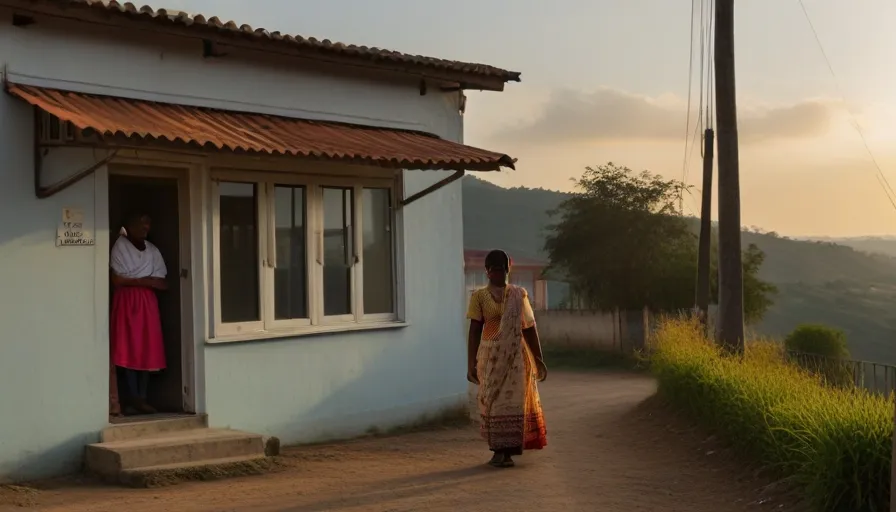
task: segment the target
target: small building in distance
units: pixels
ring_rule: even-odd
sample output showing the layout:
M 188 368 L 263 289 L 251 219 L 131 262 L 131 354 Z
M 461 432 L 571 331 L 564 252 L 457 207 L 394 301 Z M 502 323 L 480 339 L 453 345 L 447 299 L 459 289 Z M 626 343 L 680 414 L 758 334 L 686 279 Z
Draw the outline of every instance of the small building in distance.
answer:
M 527 290 L 532 305 L 535 310 L 543 310 L 548 309 L 548 289 L 547 282 L 543 277 L 544 270 L 548 267 L 548 262 L 529 258 L 518 258 L 510 254 L 513 263 L 510 275 L 511 283 L 522 287 Z M 465 249 L 464 257 L 465 286 L 468 298 L 477 289 L 486 286 L 487 280 L 485 273 L 484 262 L 486 256 L 491 250 Z

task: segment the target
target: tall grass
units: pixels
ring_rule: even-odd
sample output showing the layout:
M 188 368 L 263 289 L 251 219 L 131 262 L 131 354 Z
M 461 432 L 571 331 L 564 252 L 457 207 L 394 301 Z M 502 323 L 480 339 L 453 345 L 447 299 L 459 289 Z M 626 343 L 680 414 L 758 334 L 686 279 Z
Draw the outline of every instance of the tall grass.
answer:
M 805 492 L 807 498 L 819 512 L 884 512 L 889 510 L 891 442 L 893 431 L 893 399 L 854 389 L 841 389 L 822 386 L 817 377 L 787 362 L 779 344 L 765 342 L 751 342 L 743 356 L 728 356 L 706 338 L 697 324 L 682 320 L 666 320 L 661 323 L 651 343 L 651 369 L 658 379 L 660 392 L 673 404 L 689 412 L 705 425 L 717 431 L 737 448 L 756 457 L 758 462 L 772 469 Z

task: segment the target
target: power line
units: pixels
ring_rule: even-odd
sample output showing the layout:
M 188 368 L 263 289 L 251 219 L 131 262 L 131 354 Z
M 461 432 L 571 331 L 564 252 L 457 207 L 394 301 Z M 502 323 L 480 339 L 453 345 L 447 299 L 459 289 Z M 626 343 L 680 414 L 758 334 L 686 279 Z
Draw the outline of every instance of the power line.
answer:
M 876 177 L 894 210 L 896 210 L 896 196 L 875 156 L 872 151 L 859 122 L 849 106 L 842 88 L 829 58 L 820 39 L 819 34 L 814 25 L 803 0 L 798 0 L 799 4 L 813 34 L 816 42 L 831 74 L 843 104 L 852 121 L 852 125 L 858 134 L 877 172 Z
M 706 92 L 706 85 L 704 79 L 707 53 L 706 49 L 708 44 L 706 26 L 707 3 L 712 3 L 712 0 L 699 0 L 700 55 L 699 66 L 699 102 L 696 114 L 696 124 L 693 138 L 688 143 L 687 134 L 685 141 L 686 145 L 685 160 L 682 181 L 687 184 L 689 177 L 689 173 L 695 146 L 698 140 L 703 140 L 700 136 L 704 127 L 704 115 Z M 694 30 L 692 27 L 691 52 L 692 59 L 694 54 Z M 693 26 L 696 10 L 695 5 L 692 0 L 692 24 Z M 688 109 L 688 121 L 690 121 L 691 100 L 689 96 Z M 693 90 L 693 85 L 689 84 L 689 95 Z M 691 78 L 693 76 L 693 64 L 690 71 Z M 701 146 L 701 157 L 702 155 L 702 144 Z
M 710 129 L 714 128 L 714 75 L 714 46 L 713 42 L 714 38 L 715 19 L 715 0 L 710 0 L 708 2 L 707 29 L 706 47 L 707 51 L 706 86 L 706 119 L 705 126 Z
M 686 115 L 686 125 L 684 139 L 684 150 L 682 176 L 682 184 L 686 183 L 687 178 L 689 139 L 690 135 L 691 107 L 692 99 L 694 48 L 694 40 L 695 26 L 694 22 L 696 9 L 697 0 L 692 0 L 690 27 L 689 56 L 688 79 L 688 95 Z M 683 211 L 684 190 L 679 192 L 679 211 Z

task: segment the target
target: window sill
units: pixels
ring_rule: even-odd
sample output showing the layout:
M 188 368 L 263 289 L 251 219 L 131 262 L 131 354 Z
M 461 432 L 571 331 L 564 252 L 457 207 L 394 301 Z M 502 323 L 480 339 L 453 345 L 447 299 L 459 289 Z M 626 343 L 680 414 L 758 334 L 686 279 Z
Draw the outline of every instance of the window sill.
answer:
M 259 331 L 215 337 L 206 340 L 206 344 L 220 344 L 274 340 L 289 338 L 298 338 L 329 334 L 348 333 L 378 330 L 397 329 L 408 327 L 410 323 L 397 321 L 375 322 L 334 325 L 321 325 L 304 328 L 279 331 L 275 330 Z

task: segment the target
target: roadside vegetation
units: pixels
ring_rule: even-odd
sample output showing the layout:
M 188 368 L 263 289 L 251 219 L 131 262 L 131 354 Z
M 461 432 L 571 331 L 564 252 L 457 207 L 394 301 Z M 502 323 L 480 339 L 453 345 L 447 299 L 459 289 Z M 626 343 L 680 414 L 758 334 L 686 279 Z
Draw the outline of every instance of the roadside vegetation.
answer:
M 657 378 L 661 396 L 677 408 L 686 412 L 700 423 L 716 432 L 734 447 L 775 473 L 787 484 L 804 493 L 806 499 L 818 512 L 879 512 L 889 510 L 890 492 L 890 471 L 893 428 L 893 399 L 859 389 L 825 385 L 822 377 L 789 362 L 781 344 L 761 341 L 749 343 L 743 356 L 729 356 L 706 337 L 698 324 L 687 320 L 666 319 L 659 326 L 650 344 L 651 370 Z

